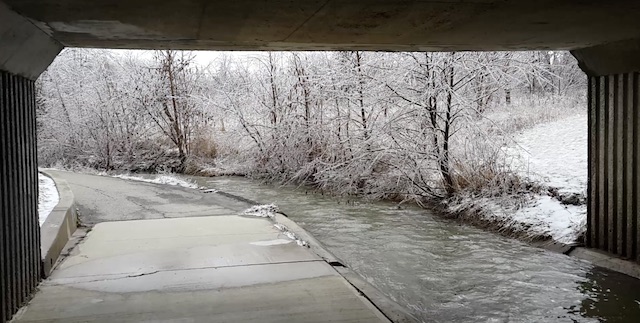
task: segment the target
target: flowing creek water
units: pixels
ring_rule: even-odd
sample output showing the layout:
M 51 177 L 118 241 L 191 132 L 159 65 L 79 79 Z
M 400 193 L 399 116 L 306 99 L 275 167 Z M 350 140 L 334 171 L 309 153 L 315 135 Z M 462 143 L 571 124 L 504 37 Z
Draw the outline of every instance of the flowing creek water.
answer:
M 354 201 L 320 195 L 309 190 L 266 185 L 248 179 L 233 177 L 195 178 L 199 185 L 216 189 L 266 204 L 274 203 L 287 215 L 308 231 L 351 268 L 418 318 L 426 322 L 640 322 L 640 280 L 591 265 L 581 260 L 530 246 L 524 243 L 439 217 L 426 210 L 406 205 L 398 209 L 395 203 Z

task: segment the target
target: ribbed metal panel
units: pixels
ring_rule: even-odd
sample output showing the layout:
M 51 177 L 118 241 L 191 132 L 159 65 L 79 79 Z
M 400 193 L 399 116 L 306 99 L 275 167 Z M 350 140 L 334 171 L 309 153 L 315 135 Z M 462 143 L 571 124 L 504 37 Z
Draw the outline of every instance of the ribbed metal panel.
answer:
M 640 192 L 640 142 L 639 131 L 640 119 L 639 104 L 640 92 L 639 73 L 626 73 L 613 75 L 589 77 L 589 188 L 588 223 L 586 241 L 587 246 L 600 249 L 640 263 L 640 223 L 638 219 Z
M 35 96 L 34 82 L 22 77 L 0 71 L 0 157 L 2 161 L 0 168 L 0 295 L 0 322 L 6 322 L 27 301 L 40 279 L 40 231 L 37 212 L 38 190 L 36 147 Z

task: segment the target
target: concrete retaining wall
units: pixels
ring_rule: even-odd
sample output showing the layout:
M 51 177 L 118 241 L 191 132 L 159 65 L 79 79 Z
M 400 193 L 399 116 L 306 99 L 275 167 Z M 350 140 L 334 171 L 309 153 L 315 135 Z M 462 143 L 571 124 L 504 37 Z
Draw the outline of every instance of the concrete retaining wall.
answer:
M 59 194 L 59 202 L 49 215 L 41 227 L 41 244 L 42 266 L 42 274 L 43 278 L 48 277 L 67 243 L 77 228 L 77 214 L 73 192 L 67 182 L 63 179 L 45 171 L 40 172 L 53 179 Z

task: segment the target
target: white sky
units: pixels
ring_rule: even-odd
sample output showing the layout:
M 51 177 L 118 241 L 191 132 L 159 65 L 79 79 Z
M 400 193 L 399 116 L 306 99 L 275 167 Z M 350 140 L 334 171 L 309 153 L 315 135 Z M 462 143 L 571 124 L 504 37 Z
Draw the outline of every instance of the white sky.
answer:
M 202 66 L 206 66 L 220 59 L 225 55 L 228 56 L 234 60 L 241 60 L 250 59 L 253 57 L 258 57 L 265 54 L 267 52 L 253 51 L 203 51 L 198 50 L 192 51 L 196 56 L 195 61 Z M 131 50 L 113 49 L 112 51 L 118 53 L 122 53 L 129 52 L 134 53 L 143 57 L 152 57 L 153 50 Z

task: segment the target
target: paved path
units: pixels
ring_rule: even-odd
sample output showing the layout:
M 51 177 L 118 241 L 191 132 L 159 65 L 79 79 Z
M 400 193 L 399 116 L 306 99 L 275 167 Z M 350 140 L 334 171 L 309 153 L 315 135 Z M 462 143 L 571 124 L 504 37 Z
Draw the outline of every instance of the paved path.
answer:
M 113 221 L 169 218 L 234 214 L 246 209 L 247 204 L 218 194 L 204 193 L 197 190 L 176 186 L 126 180 L 103 176 L 81 174 L 57 171 L 48 171 L 65 179 L 69 184 L 75 196 L 80 213 L 80 219 L 83 224 L 92 225 L 106 221 Z
M 307 248 L 299 246 L 280 232 L 269 219 L 239 216 L 246 204 L 215 194 L 205 194 L 195 190 L 101 177 L 59 172 L 69 182 L 81 207 L 83 221 L 96 225 L 41 286 L 31 303 L 17 317 L 18 322 L 388 322 L 386 318 L 330 265 Z

